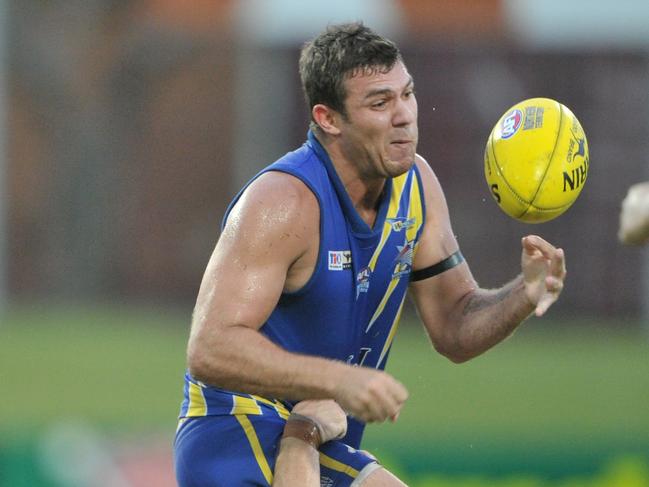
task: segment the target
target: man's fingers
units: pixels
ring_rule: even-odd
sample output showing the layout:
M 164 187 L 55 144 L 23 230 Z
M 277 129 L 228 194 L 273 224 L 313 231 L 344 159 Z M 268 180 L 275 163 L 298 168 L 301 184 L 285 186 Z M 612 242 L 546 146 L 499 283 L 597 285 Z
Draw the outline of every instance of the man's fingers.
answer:
M 554 276 L 562 278 L 566 275 L 565 259 L 563 249 L 558 248 L 554 251 L 550 260 L 550 273 Z
M 395 421 L 397 417 L 398 417 L 407 397 L 407 391 L 404 396 L 401 390 L 399 391 L 396 396 L 397 397 L 388 395 L 381 398 L 377 398 L 372 403 L 368 411 L 369 415 L 368 421 L 373 422 L 383 422 L 387 420 Z
M 537 252 L 537 248 L 534 244 L 532 240 L 529 238 L 532 236 L 522 237 L 521 242 L 523 247 L 526 252 L 527 253 L 531 255 Z
M 549 260 L 549 274 L 557 278 L 562 279 L 566 276 L 565 257 L 563 249 L 554 247 L 554 246 L 543 239 L 535 235 L 529 235 L 522 239 L 523 246 L 527 254 L 533 259 L 538 259 L 543 258 Z
M 551 259 L 554 253 L 557 249 L 551 244 L 542 238 L 536 235 L 530 235 L 523 237 L 522 242 L 525 249 L 529 253 L 533 253 L 534 249 L 540 251 L 546 258 Z
M 557 299 L 563 289 L 566 272 L 564 251 L 554 246 L 537 235 L 529 235 L 522 238 L 524 254 L 522 263 L 526 281 L 526 285 L 529 285 L 534 297 L 533 301 L 536 301 L 535 315 L 541 317 Z
M 548 292 L 557 294 L 561 292 L 563 288 L 563 279 L 552 276 L 548 276 L 545 280 L 545 285 Z
M 408 392 L 405 386 L 385 372 L 363 367 L 355 367 L 350 370 L 350 380 L 340 383 L 343 387 L 339 396 L 339 400 L 349 414 L 358 419 L 365 422 L 383 422 L 397 415 L 408 397 Z

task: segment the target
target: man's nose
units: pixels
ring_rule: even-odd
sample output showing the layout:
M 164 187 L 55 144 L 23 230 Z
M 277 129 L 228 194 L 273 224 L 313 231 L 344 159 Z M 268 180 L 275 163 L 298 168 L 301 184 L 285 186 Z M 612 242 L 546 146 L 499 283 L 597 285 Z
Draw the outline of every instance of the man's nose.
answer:
M 395 111 L 393 119 L 393 125 L 398 126 L 410 125 L 415 123 L 417 118 L 417 106 L 416 101 L 412 98 L 405 99 L 400 99 L 397 103 L 396 111 Z

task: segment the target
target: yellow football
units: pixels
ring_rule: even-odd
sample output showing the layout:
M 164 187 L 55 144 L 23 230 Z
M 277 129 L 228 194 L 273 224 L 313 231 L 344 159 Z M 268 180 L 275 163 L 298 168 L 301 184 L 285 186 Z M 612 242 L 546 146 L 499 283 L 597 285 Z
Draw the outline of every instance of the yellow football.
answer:
M 563 104 L 549 98 L 533 98 L 521 102 L 513 106 L 501 117 L 492 130 L 485 148 L 485 176 L 492 195 L 502 210 L 511 217 L 527 223 L 538 223 L 548 221 L 562 214 L 572 205 L 580 193 L 586 181 L 589 168 L 589 149 L 584 130 L 575 115 Z

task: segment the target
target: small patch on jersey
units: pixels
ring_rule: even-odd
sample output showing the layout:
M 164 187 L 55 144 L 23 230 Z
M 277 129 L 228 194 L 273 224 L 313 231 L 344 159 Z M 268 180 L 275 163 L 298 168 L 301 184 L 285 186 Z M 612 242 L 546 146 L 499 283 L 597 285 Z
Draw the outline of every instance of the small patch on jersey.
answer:
M 396 217 L 394 218 L 387 218 L 386 220 L 391 226 L 393 231 L 399 232 L 403 229 L 408 229 L 416 225 L 416 218 Z
M 357 275 L 356 282 L 356 298 L 358 299 L 360 293 L 367 293 L 369 289 L 370 283 L 370 278 L 372 271 L 370 267 L 366 267 L 361 269 Z
M 399 253 L 395 259 L 395 268 L 392 275 L 392 279 L 398 278 L 405 275 L 409 275 L 411 271 L 414 252 L 415 239 L 409 241 L 405 241 L 403 246 L 397 246 Z
M 353 454 L 357 452 L 358 450 L 348 445 L 344 445 L 347 447 L 348 453 Z
M 342 251 L 328 251 L 328 269 L 337 271 L 348 270 L 352 269 L 352 258 L 350 250 L 346 250 Z

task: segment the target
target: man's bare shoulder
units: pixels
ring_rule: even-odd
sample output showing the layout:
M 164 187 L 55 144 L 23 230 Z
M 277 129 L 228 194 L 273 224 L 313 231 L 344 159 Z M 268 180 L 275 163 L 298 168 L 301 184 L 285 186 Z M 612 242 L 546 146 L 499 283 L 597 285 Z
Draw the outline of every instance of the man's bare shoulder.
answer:
M 317 200 L 311 190 L 297 177 L 281 171 L 268 171 L 257 178 L 252 182 L 244 192 L 241 199 L 252 199 L 258 201 L 263 201 L 266 206 L 273 207 L 286 207 L 288 210 L 295 207 L 300 208 L 301 205 L 308 205 L 315 204 L 317 208 Z
M 434 171 L 427 161 L 420 154 L 416 154 L 415 162 L 420 174 L 424 188 L 423 188 L 426 199 L 432 197 L 436 199 L 441 195 L 443 198 L 443 192 L 437 177 Z
M 317 230 L 319 223 L 319 207 L 316 197 L 306 185 L 298 178 L 286 173 L 277 171 L 270 171 L 261 175 L 249 185 L 232 209 L 224 229 L 224 235 L 243 232 L 247 238 L 251 238 L 255 240 L 269 238 L 279 235 L 285 238 L 291 235 L 300 235 L 307 231 Z
M 417 167 L 421 175 L 426 209 L 425 225 L 415 259 L 413 269 L 421 269 L 434 264 L 447 257 L 457 250 L 458 246 L 451 227 L 448 209 L 444 194 L 440 184 L 433 170 L 423 157 L 417 154 L 416 159 Z

